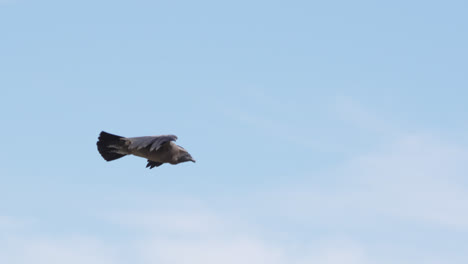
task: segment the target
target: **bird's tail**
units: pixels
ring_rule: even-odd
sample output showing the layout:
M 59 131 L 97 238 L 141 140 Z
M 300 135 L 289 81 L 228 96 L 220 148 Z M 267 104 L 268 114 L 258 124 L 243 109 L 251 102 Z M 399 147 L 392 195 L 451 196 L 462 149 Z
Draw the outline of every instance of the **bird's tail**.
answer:
M 99 136 L 99 139 L 97 143 L 97 147 L 99 152 L 103 158 L 107 161 L 111 161 L 122 157 L 126 155 L 128 155 L 127 154 L 124 148 L 125 146 L 123 141 L 121 140 L 123 137 L 115 135 L 102 131 Z

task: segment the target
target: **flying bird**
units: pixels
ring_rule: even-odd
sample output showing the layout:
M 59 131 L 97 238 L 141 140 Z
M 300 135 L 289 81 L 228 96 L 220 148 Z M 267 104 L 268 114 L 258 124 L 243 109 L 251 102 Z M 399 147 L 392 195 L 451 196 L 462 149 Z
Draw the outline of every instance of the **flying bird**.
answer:
M 133 155 L 146 158 L 148 163 L 146 167 L 150 169 L 157 167 L 165 163 L 176 164 L 189 161 L 196 162 L 188 152 L 183 148 L 174 143 L 177 139 L 177 136 L 172 135 L 149 136 L 128 138 L 115 135 L 102 131 L 99 136 L 97 143 L 98 150 L 102 157 L 107 161 L 115 160 L 127 155 Z

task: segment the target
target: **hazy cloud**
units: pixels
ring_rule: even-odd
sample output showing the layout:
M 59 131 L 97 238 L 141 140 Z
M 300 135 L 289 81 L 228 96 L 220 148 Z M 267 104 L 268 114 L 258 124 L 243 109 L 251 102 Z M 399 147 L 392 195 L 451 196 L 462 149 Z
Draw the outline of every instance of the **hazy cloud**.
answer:
M 430 137 L 413 135 L 389 143 L 381 149 L 356 157 L 334 169 L 320 175 L 316 175 L 306 182 L 300 182 L 293 186 L 284 187 L 269 194 L 268 204 L 275 205 L 274 212 L 289 216 L 295 219 L 307 221 L 312 216 L 316 222 L 323 218 L 326 223 L 341 221 L 345 218 L 353 224 L 365 224 L 378 218 L 386 218 L 391 217 L 414 223 L 422 222 L 447 228 L 468 231 L 468 182 L 464 176 L 468 168 L 468 151 L 454 144 L 444 143 Z M 313 183 L 317 177 L 323 177 L 324 181 Z

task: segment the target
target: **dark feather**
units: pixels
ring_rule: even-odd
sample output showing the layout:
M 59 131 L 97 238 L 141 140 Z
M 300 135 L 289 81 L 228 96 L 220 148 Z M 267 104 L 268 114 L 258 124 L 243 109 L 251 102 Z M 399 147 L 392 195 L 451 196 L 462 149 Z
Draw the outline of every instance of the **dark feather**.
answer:
M 164 163 L 159 162 L 155 162 L 155 161 L 148 160 L 148 165 L 147 163 L 146 168 L 152 169 L 152 168 L 161 166 Z
M 127 138 L 130 142 L 129 149 L 134 149 L 138 150 L 144 148 L 151 148 L 148 150 L 153 151 L 157 151 L 164 143 L 177 140 L 177 136 L 173 135 L 163 135 L 161 136 L 153 136 L 141 137 Z
M 126 154 L 122 154 L 116 153 L 116 146 L 122 145 L 122 141 L 120 140 L 122 137 L 115 135 L 102 131 L 100 134 L 97 144 L 97 147 L 99 152 L 103 158 L 107 161 L 111 161 L 122 157 Z

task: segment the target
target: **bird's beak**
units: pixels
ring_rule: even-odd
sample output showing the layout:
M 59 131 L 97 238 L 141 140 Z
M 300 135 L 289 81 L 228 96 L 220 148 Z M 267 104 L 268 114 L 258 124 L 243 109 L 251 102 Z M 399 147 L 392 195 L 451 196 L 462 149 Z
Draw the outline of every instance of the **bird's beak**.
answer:
M 196 163 L 196 159 L 195 161 L 192 157 L 191 161 L 195 163 Z

